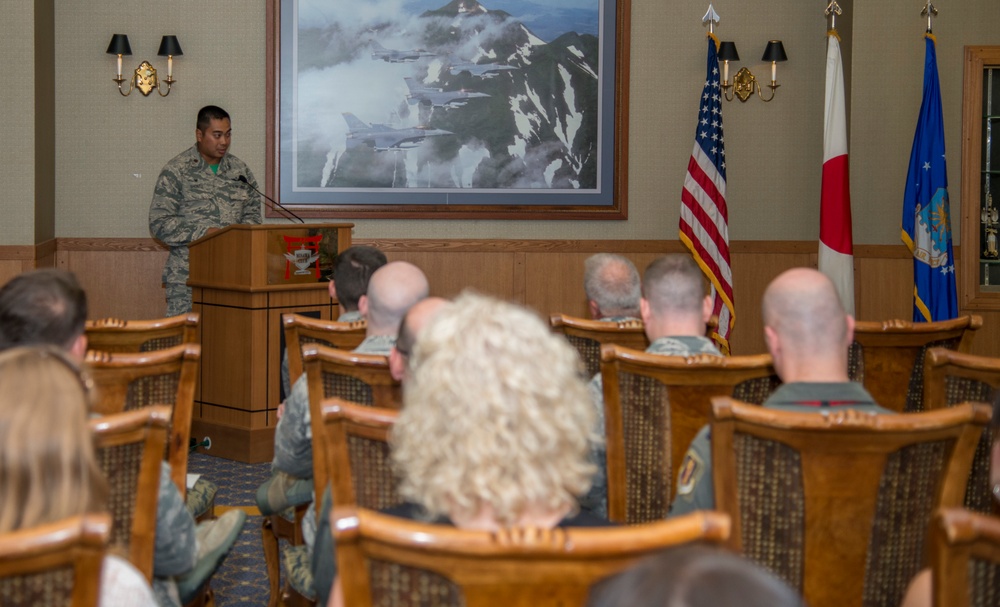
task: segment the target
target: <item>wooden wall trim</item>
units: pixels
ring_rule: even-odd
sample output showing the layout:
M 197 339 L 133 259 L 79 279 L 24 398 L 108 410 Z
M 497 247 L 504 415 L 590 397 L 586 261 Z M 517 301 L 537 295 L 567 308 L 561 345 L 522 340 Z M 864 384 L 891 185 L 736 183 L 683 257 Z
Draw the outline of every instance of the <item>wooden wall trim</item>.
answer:
M 57 238 L 57 251 L 112 251 L 125 252 L 129 251 L 144 252 L 166 251 L 169 249 L 152 238 Z
M 445 252 L 594 253 L 610 251 L 622 253 L 678 253 L 686 250 L 678 240 L 558 240 L 476 239 L 356 239 L 353 243 L 374 246 L 386 252 Z M 38 245 L 12 245 L 0 246 L 0 260 L 29 260 L 42 258 L 57 251 L 159 252 L 168 250 L 166 246 L 151 238 L 86 238 L 75 237 L 50 240 Z M 817 241 L 757 241 L 747 240 L 731 242 L 731 253 L 808 254 L 817 253 Z M 911 257 L 909 252 L 902 243 L 895 245 L 855 245 L 854 254 L 856 258 L 877 259 L 903 259 Z M 959 256 L 960 247 L 955 246 L 955 254 Z

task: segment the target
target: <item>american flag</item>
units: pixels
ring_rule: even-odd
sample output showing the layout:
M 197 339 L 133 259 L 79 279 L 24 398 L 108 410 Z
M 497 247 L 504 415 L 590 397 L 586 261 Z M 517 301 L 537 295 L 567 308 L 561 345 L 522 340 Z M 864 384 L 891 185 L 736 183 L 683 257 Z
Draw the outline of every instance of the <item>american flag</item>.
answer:
M 729 337 L 735 321 L 733 290 L 728 237 L 728 212 L 726 204 L 726 172 L 722 112 L 722 99 L 716 41 L 711 34 L 708 39 L 707 76 L 701 97 L 694 145 L 681 195 L 682 203 L 680 217 L 679 236 L 711 282 L 714 301 L 714 314 L 720 319 L 716 338 L 725 353 L 729 354 Z

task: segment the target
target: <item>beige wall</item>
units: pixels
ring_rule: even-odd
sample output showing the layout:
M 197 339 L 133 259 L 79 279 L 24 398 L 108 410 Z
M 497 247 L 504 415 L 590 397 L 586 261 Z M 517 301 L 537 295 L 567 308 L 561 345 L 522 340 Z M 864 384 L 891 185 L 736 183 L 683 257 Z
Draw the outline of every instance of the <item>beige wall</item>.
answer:
M 35 10 L 32 2 L 3 2 L 3 17 L 0 21 L 0 71 L 0 108 L 3 108 L 0 120 L 0 157 L 0 177 L 4 198 L 0 223 L 0 245 L 27 245 L 34 244 L 34 83 L 33 43 Z
M 146 237 L 148 203 L 158 170 L 171 157 L 192 143 L 194 111 L 206 103 L 218 103 L 234 114 L 234 153 L 246 160 L 263 181 L 265 102 L 265 2 L 227 0 L 208 3 L 186 0 L 158 4 L 93 1 L 57 3 L 55 11 L 56 47 L 56 237 Z M 791 60 L 779 67 L 780 90 L 772 104 L 755 99 L 725 105 L 731 236 L 734 240 L 812 240 L 818 235 L 825 33 L 822 1 L 777 0 L 763 4 L 721 0 L 714 5 L 721 16 L 720 38 L 736 40 L 745 64 L 766 79 L 766 67 L 758 59 L 768 38 L 782 38 Z M 632 2 L 631 124 L 629 154 L 629 221 L 616 222 L 358 220 L 355 238 L 473 238 L 674 239 L 681 186 L 693 138 L 695 107 L 704 68 L 705 44 L 700 20 L 705 7 L 691 3 L 666 9 L 659 2 Z M 919 8 L 896 0 L 855 4 L 850 92 L 855 243 L 898 243 L 899 208 L 914 125 L 919 106 L 923 55 Z M 1000 5 L 993 0 L 962 0 L 943 8 L 935 28 L 941 42 L 939 50 L 953 205 L 959 193 L 962 45 L 999 43 Z M 4 108 L 0 131 L 7 141 L 31 141 L 32 132 L 20 118 L 30 111 L 31 70 L 23 67 L 24 41 L 33 19 L 29 3 L 7 3 L 0 39 L 4 52 Z M 169 97 L 119 97 L 111 81 L 115 60 L 104 52 L 112 33 L 129 33 L 135 55 L 125 61 L 128 70 L 146 58 L 163 70 L 166 63 L 155 55 L 161 34 L 177 34 L 186 54 L 175 62 L 178 84 Z M 0 157 L 10 212 L 0 224 L 0 244 L 30 243 L 31 210 L 24 205 L 33 197 L 30 158 L 5 145 Z

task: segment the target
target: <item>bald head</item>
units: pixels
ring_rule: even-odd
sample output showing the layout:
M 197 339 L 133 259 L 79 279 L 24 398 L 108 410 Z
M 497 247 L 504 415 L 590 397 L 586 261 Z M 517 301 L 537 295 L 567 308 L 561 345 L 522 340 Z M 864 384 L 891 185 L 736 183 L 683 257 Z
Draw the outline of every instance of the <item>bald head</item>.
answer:
M 429 288 L 428 282 L 422 271 L 414 265 L 407 262 L 397 261 L 385 265 L 375 271 L 369 282 L 367 294 L 359 303 L 359 308 L 366 318 L 368 325 L 367 335 L 395 335 L 405 313 L 415 304 L 428 296 Z
M 810 268 L 794 268 L 783 273 L 771 282 L 765 292 L 763 300 L 763 316 L 768 347 L 774 357 L 777 370 L 785 382 L 804 381 L 803 377 L 810 377 L 809 381 L 847 381 L 847 349 L 853 337 L 853 319 L 845 313 L 833 283 L 822 273 Z
M 404 316 L 400 324 L 396 342 L 389 356 L 390 367 L 393 377 L 399 381 L 403 381 L 407 362 L 420 332 L 427 323 L 439 313 L 452 304 L 448 300 L 438 297 L 428 297 L 413 305 Z

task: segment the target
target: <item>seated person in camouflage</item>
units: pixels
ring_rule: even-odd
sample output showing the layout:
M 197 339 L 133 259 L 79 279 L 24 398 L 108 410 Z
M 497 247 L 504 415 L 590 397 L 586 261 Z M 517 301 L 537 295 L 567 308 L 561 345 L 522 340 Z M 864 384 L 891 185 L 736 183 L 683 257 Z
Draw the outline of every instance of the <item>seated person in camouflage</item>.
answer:
M 601 253 L 589 257 L 585 262 L 584 286 L 590 314 L 593 319 L 605 321 L 618 321 L 638 319 L 641 293 L 640 276 L 631 261 L 621 255 Z
M 708 295 L 703 273 L 688 254 L 672 254 L 656 259 L 646 269 L 642 282 L 642 297 L 640 301 L 640 313 L 650 345 L 645 352 L 667 356 L 691 356 L 699 354 L 722 356 L 714 343 L 705 336 L 706 326 L 712 311 L 712 298 Z M 601 516 L 607 516 L 606 454 L 603 444 L 596 446 L 593 457 L 598 469 L 591 490 L 580 502 L 583 507 Z M 604 402 L 602 377 L 598 373 L 590 382 L 590 394 L 597 412 L 599 434 L 604 437 Z
M 340 309 L 339 322 L 353 322 L 363 320 L 363 316 L 358 308 L 360 299 L 367 291 L 369 279 L 374 272 L 387 263 L 386 255 L 372 246 L 351 246 L 339 254 L 334 260 L 332 273 L 328 286 L 330 297 L 337 299 Z M 291 392 L 287 349 L 283 356 L 281 371 L 282 387 L 286 396 Z
M 765 339 L 777 373 L 784 383 L 763 403 L 764 407 L 797 412 L 819 412 L 841 407 L 872 413 L 893 413 L 876 404 L 870 394 L 859 384 L 848 380 L 848 351 L 853 339 L 854 319 L 845 312 L 833 284 L 824 274 L 809 268 L 795 268 L 782 273 L 768 286 L 763 299 L 763 314 Z M 715 508 L 711 456 L 710 427 L 706 426 L 695 436 L 678 473 L 677 489 L 669 516 L 682 515 L 695 510 Z
M 193 591 L 214 572 L 234 542 L 245 519 L 245 513 L 233 511 L 216 520 L 196 525 L 179 490 L 170 477 L 170 466 L 165 461 L 161 467 L 157 508 L 152 587 L 158 603 L 164 607 L 176 607 L 194 597 L 184 595 L 185 588 Z M 57 269 L 42 269 L 18 275 L 0 289 L 0 351 L 20 346 L 51 345 L 62 349 L 77 363 L 82 364 L 87 347 L 85 324 L 88 311 L 86 294 L 72 273 Z M 198 538 L 204 539 L 199 546 Z
M 157 180 L 149 212 L 149 228 L 152 236 L 170 247 L 162 278 L 166 291 L 167 317 L 189 312 L 192 306 L 192 291 L 186 284 L 189 276 L 189 243 L 231 224 L 260 224 L 262 220 L 257 183 L 248 166 L 228 151 L 231 141 L 231 122 L 227 111 L 215 106 L 206 106 L 199 111 L 196 123 L 196 144 L 167 162 Z
M 257 502 L 262 514 L 269 515 L 312 500 L 312 475 L 313 465 L 308 386 L 304 373 L 295 383 L 281 413 L 275 432 L 275 450 L 271 478 L 257 489 Z M 369 281 L 368 292 L 358 300 L 359 309 L 367 322 L 366 338 L 354 351 L 360 353 L 388 356 L 393 346 L 401 319 L 414 304 L 427 297 L 429 289 L 427 279 L 419 268 L 406 262 L 392 262 L 376 270 Z M 303 530 L 311 544 L 310 528 L 305 525 Z M 307 515 L 304 519 L 314 524 L 314 518 Z

